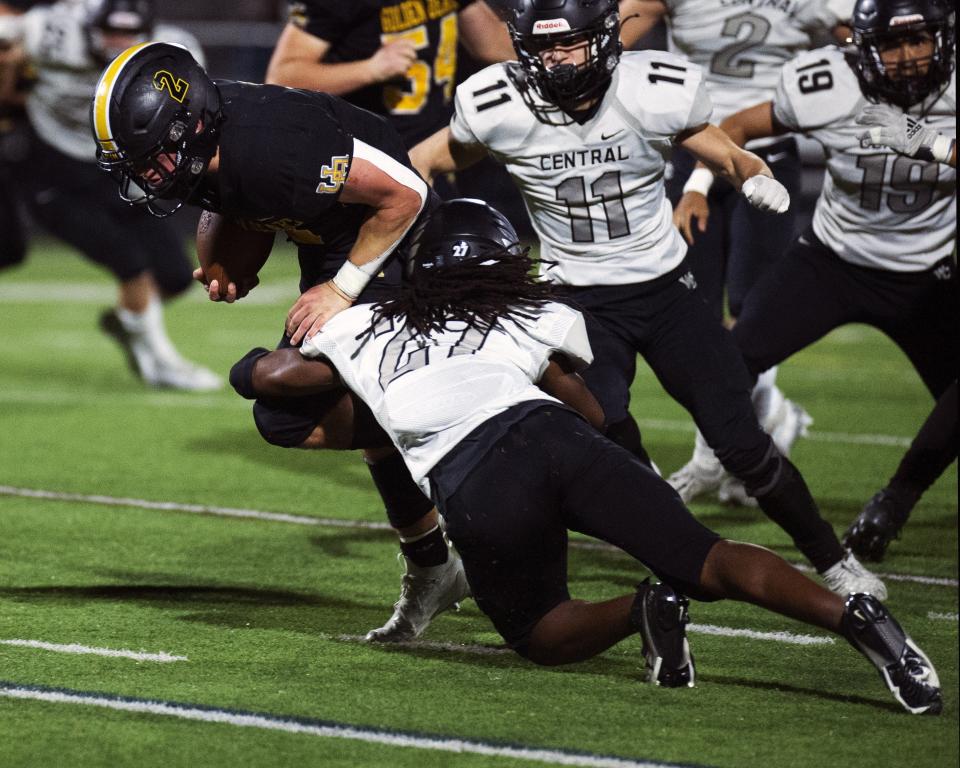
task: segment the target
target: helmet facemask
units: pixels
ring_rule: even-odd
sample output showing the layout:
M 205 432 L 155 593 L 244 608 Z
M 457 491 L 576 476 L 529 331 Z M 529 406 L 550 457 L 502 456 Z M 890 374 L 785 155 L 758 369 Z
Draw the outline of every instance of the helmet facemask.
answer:
M 917 20 L 880 31 L 854 31 L 854 41 L 858 49 L 856 69 L 862 92 L 872 101 L 881 101 L 897 106 L 906 111 L 941 91 L 949 81 L 954 65 L 954 51 L 953 28 L 949 20 L 927 21 L 918 15 Z M 931 55 L 885 64 L 881 53 L 908 41 L 917 44 L 928 43 L 931 48 Z
M 522 72 L 513 74 L 514 81 L 528 106 L 541 121 L 550 124 L 568 124 L 572 121 L 567 113 L 582 109 L 592 101 L 602 96 L 619 61 L 622 46 L 619 39 L 619 16 L 614 6 L 613 10 L 604 14 L 584 28 L 553 33 L 538 32 L 537 28 L 547 28 L 548 22 L 536 22 L 532 33 L 522 34 L 513 22 L 508 24 Z M 569 63 L 551 65 L 549 51 L 558 47 L 584 52 L 584 62 L 577 64 Z

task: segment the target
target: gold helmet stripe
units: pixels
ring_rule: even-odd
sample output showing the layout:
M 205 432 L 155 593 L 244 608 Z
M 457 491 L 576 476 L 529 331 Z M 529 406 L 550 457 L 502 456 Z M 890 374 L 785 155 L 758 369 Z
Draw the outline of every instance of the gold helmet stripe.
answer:
M 113 89 L 122 71 L 131 58 L 140 51 L 149 46 L 158 44 L 158 40 L 134 45 L 125 50 L 111 62 L 102 74 L 96 88 L 93 111 L 95 136 L 105 152 L 117 152 L 118 148 L 112 139 L 109 113 L 110 101 Z

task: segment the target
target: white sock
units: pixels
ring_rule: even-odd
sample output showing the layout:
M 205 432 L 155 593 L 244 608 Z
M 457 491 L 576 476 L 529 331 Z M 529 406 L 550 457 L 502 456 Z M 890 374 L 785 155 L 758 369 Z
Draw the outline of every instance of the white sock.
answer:
M 776 385 L 778 367 L 774 366 L 761 374 L 758 379 L 751 396 L 757 418 L 764 430 L 770 432 L 781 417 L 781 411 L 785 405 L 786 399 L 782 392 Z
M 722 468 L 714 452 L 709 446 L 699 429 L 696 429 L 695 444 L 693 455 L 693 461 L 702 468 L 711 471 L 718 471 Z

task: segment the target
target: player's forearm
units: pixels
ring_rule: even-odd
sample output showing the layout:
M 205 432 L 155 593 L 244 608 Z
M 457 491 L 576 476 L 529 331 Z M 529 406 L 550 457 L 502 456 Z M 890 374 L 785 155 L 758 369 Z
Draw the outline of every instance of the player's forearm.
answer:
M 422 177 L 430 181 L 438 174 L 450 173 L 467 168 L 482 159 L 487 151 L 480 145 L 463 145 L 453 139 L 449 127 L 442 129 L 413 147 L 409 153 L 412 164 Z
M 325 92 L 335 95 L 344 95 L 376 83 L 368 60 L 339 63 L 314 62 L 301 59 L 281 59 L 270 62 L 265 82 L 284 86 Z
M 774 119 L 772 102 L 765 102 L 740 111 L 729 116 L 722 121 L 719 126 L 737 146 L 743 147 L 750 141 L 779 135 L 784 132 Z
M 558 364 L 554 358 L 549 364 L 538 384 L 542 390 L 580 413 L 596 430 L 603 431 L 605 422 L 605 415 L 599 403 L 578 374 Z
M 458 20 L 461 41 L 464 47 L 473 58 L 484 64 L 489 64 L 515 59 L 515 51 L 505 24 L 500 21 L 495 14 L 483 0 L 468 5 L 460 12 Z
M 758 156 L 751 152 L 744 150 L 738 150 L 732 153 L 728 163 L 718 173 L 739 190 L 742 185 L 747 179 L 760 175 L 773 177 L 773 173 L 764 161 Z

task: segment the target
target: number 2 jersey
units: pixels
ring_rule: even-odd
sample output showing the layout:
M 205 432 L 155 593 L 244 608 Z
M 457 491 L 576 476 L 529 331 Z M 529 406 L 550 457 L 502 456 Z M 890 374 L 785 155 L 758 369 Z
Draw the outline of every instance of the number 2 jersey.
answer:
M 698 67 L 665 52 L 642 51 L 625 53 L 594 116 L 581 125 L 575 122 L 563 126 L 542 124 L 525 104 L 507 72 L 512 63 L 495 64 L 474 75 L 457 87 L 451 136 L 462 144 L 482 144 L 508 171 L 522 195 L 541 244 L 540 258 L 553 264 L 540 266 L 551 281 L 576 286 L 640 283 L 653 279 L 680 265 L 687 247 L 672 221 L 672 208 L 664 192 L 664 169 L 678 132 L 708 123 L 712 108 Z
M 884 146 L 862 146 L 858 137 L 867 129 L 854 121 L 856 116 L 868 102 L 860 90 L 856 74 L 843 53 L 835 46 L 807 52 L 784 66 L 774 101 L 774 118 L 790 130 L 805 133 L 823 146 L 827 159 L 824 181 L 814 214 L 813 229 L 818 238 L 844 260 L 860 266 L 905 272 L 925 270 L 954 251 L 956 232 L 956 171 L 947 165 L 905 157 Z M 956 83 L 955 72 L 947 89 L 927 111 L 921 122 L 952 138 L 956 136 Z M 917 107 L 910 112 L 919 118 Z
M 718 122 L 739 110 L 771 99 L 777 86 L 780 68 L 799 53 L 811 47 L 815 38 L 823 35 L 852 16 L 853 0 L 666 0 L 671 50 L 683 55 L 702 68 L 715 109 L 714 122 Z
M 404 76 L 385 83 L 375 84 L 344 95 L 345 99 L 358 106 L 388 117 L 400 133 L 407 147 L 411 147 L 442 127 L 449 118 L 457 68 L 458 12 L 475 0 L 303 0 L 289 5 L 289 22 L 331 45 L 324 61 L 333 64 L 369 59 L 384 43 L 401 39 L 409 40 L 416 49 L 417 57 Z
M 410 332 L 402 317 L 374 322 L 374 305 L 357 305 L 332 317 L 318 334 L 303 343 L 301 350 L 306 357 L 324 357 L 335 367 L 344 383 L 367 404 L 375 417 L 399 449 L 418 484 L 443 457 L 479 425 L 516 404 L 534 400 L 557 401 L 536 386 L 555 351 L 563 353 L 579 369 L 591 363 L 592 355 L 582 315 L 564 304 L 549 303 L 538 309 L 523 311 L 531 318 L 501 318 L 494 327 L 486 331 L 451 321 L 445 331 L 424 337 Z

